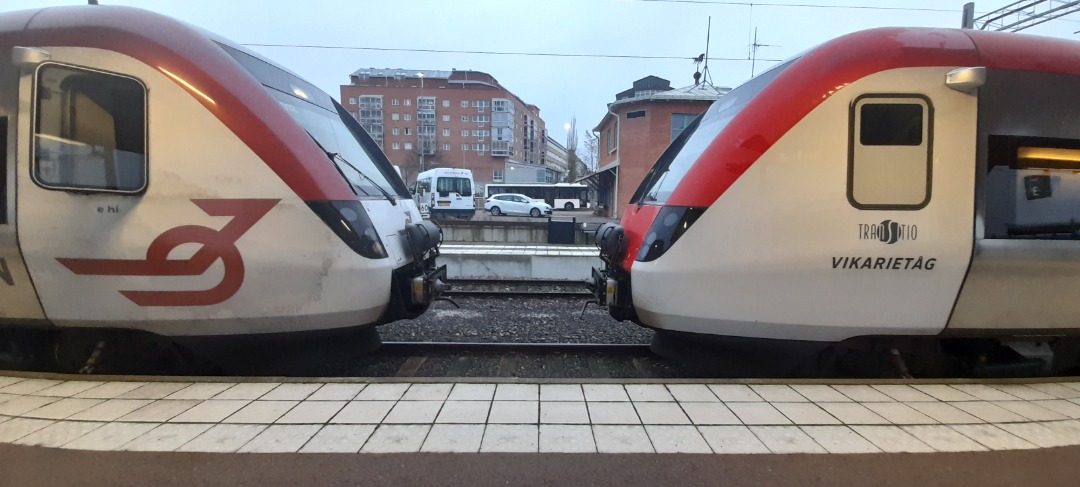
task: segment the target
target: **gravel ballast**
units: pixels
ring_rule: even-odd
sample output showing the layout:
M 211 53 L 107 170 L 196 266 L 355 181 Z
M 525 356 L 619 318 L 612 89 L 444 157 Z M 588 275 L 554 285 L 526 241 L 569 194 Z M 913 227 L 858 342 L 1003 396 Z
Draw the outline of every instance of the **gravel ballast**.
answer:
M 384 342 L 415 342 L 550 343 L 649 344 L 654 332 L 630 322 L 619 322 L 610 317 L 605 310 L 590 303 L 583 318 L 579 318 L 586 299 L 515 297 L 459 297 L 454 299 L 461 307 L 456 309 L 449 302 L 436 302 L 425 314 L 414 320 L 401 320 L 378 328 Z

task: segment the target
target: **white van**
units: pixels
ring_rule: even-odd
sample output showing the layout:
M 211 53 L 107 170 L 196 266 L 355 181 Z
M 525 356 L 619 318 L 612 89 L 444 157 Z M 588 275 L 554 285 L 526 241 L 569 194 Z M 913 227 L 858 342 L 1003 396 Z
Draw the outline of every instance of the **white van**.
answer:
M 460 219 L 471 219 L 475 213 L 475 202 L 473 198 L 473 181 L 471 169 L 436 168 L 420 173 L 417 177 L 415 189 L 415 197 L 422 213 L 427 213 L 431 219 L 439 219 L 455 218 Z

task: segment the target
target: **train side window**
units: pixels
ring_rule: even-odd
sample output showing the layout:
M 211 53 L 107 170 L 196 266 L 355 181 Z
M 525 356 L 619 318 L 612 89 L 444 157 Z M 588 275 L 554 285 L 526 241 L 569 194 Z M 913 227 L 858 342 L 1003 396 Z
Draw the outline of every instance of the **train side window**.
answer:
M 849 117 L 849 150 L 847 195 L 850 203 L 860 209 L 918 210 L 926 206 L 931 198 L 931 175 L 933 120 L 933 107 L 929 99 L 922 95 L 861 95 L 851 105 Z
M 1021 239 L 1080 240 L 1080 140 L 1029 136 L 989 134 L 987 145 L 988 173 L 986 177 L 985 239 Z
M 140 193 L 147 186 L 146 89 L 138 80 L 113 74 L 53 64 L 41 65 L 37 72 L 33 177 L 38 184 L 49 189 L 103 192 Z

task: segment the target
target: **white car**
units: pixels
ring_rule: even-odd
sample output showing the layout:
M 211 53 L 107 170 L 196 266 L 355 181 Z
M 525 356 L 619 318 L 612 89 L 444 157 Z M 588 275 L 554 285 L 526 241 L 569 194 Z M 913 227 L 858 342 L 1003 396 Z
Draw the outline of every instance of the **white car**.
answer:
M 485 210 L 496 216 L 504 214 L 510 215 L 514 214 L 527 215 L 534 217 L 538 217 L 552 214 L 552 207 L 545 202 L 533 200 L 521 194 L 498 194 L 488 198 L 485 203 Z

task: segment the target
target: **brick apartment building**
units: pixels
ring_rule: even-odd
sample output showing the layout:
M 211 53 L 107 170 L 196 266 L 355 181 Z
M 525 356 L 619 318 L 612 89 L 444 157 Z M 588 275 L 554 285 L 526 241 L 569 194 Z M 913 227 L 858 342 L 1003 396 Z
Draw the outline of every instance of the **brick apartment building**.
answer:
M 360 69 L 350 75 L 351 84 L 340 86 L 341 102 L 382 147 L 391 161 L 401 168 L 406 183 L 411 183 L 419 172 L 436 167 L 468 168 L 472 170 L 478 191 L 488 183 L 506 181 L 511 170 L 515 179 L 529 175 L 530 182 L 543 181 L 548 178 L 544 167 L 546 130 L 537 106 L 528 104 L 499 84 L 495 78 L 484 72 L 390 69 Z
M 598 171 L 584 179 L 597 190 L 599 204 L 603 205 L 605 215 L 616 218 L 622 215 L 632 195 L 658 158 L 668 146 L 690 122 L 731 89 L 707 84 L 693 85 L 672 90 L 669 81 L 655 76 L 648 76 L 634 82 L 632 88 L 617 94 L 615 102 L 608 104 L 608 112 L 594 130 L 598 137 Z

